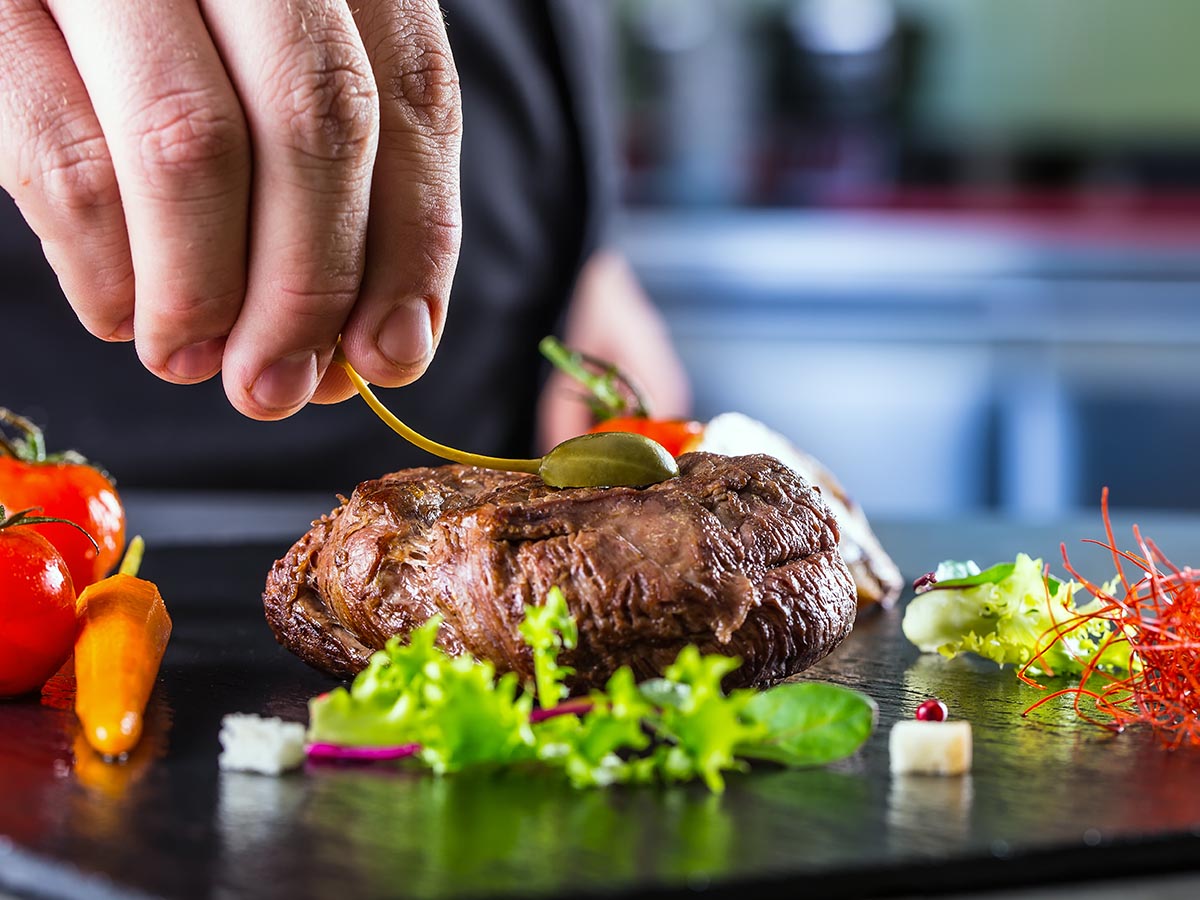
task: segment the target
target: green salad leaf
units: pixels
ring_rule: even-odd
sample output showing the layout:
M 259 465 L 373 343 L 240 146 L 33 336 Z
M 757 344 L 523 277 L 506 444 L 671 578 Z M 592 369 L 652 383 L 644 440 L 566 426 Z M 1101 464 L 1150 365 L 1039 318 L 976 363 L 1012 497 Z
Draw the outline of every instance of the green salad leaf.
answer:
M 622 666 L 609 680 L 604 691 L 591 694 L 591 709 L 581 717 L 559 716 L 539 724 L 535 730 L 538 758 L 551 765 L 561 768 L 575 787 L 596 787 L 619 783 L 654 780 L 654 768 L 628 761 L 627 756 L 646 750 L 652 743 L 643 723 L 655 713 L 655 708 L 641 696 L 630 669 Z
M 934 573 L 934 581 L 939 584 L 943 584 L 953 581 L 964 582 L 982 575 L 980 568 L 973 560 L 961 561 L 948 560 L 940 563 Z M 993 572 L 1000 567 L 994 566 L 989 569 L 989 573 Z M 1011 572 L 1011 564 L 1000 564 L 1007 565 L 1007 571 Z
M 664 678 L 655 678 L 642 682 L 638 687 L 642 696 L 655 707 L 662 708 L 681 708 L 689 699 L 692 690 L 689 685 L 684 684 Z
M 638 685 L 630 668 L 618 668 L 603 689 L 558 708 L 568 692 L 565 682 L 573 669 L 557 663 L 559 652 L 575 646 L 579 636 L 562 591 L 554 588 L 541 606 L 529 606 L 519 631 L 534 656 L 534 684 L 522 687 L 513 673 L 498 677 L 493 666 L 467 655 L 452 657 L 435 645 L 440 622 L 436 617 L 412 632 L 407 645 L 393 637 L 348 688 L 339 688 L 310 701 L 309 742 L 338 747 L 418 747 L 416 758 L 440 775 L 472 766 L 535 762 L 559 770 L 577 787 L 700 779 L 715 793 L 724 790 L 724 772 L 747 769 L 746 759 L 765 760 L 788 766 L 820 765 L 851 754 L 868 738 L 875 718 L 872 700 L 848 689 L 816 684 L 789 684 L 761 692 L 750 690 L 722 691 L 721 681 L 741 664 L 736 658 L 703 654 L 694 646 L 685 647 L 662 677 Z M 543 711 L 536 723 L 532 714 L 535 696 Z
M 574 673 L 574 669 L 557 664 L 557 656 L 560 650 L 574 648 L 578 639 L 577 627 L 567 605 L 565 596 L 558 586 L 549 589 L 544 605 L 526 607 L 525 616 L 518 630 L 532 650 L 535 670 L 535 684 L 538 703 L 544 708 L 550 708 L 570 694 L 564 680 Z
M 412 632 L 407 646 L 392 637 L 385 649 L 373 655 L 367 668 L 356 678 L 349 691 L 341 687 L 310 702 L 310 739 L 349 746 L 379 747 L 415 743 L 421 746 L 419 757 L 438 774 L 456 771 L 472 764 L 510 762 L 533 757 L 529 715 L 533 702 L 529 694 L 518 696 L 518 677 L 510 673 L 497 679 L 493 665 L 467 657 L 451 657 L 434 645 L 441 619 L 436 617 Z
M 738 690 L 726 695 L 721 688 L 721 680 L 740 665 L 740 659 L 715 655 L 701 655 L 696 647 L 688 646 L 681 651 L 676 661 L 664 671 L 665 681 L 686 687 L 681 704 L 664 706 L 650 724 L 658 736 L 667 739 L 656 750 L 661 773 L 668 781 L 685 781 L 701 777 L 713 792 L 723 790 L 722 770 L 746 768 L 735 758 L 735 748 L 744 741 L 761 736 L 762 727 L 743 718 L 743 711 L 754 691 Z
M 962 589 L 989 584 L 999 584 L 1009 579 L 1013 574 L 1016 567 L 1016 562 L 999 563 L 981 571 L 974 561 L 951 561 L 941 562 L 936 570 L 918 581 L 916 585 L 916 593 L 923 593 L 930 590 Z M 1057 592 L 1061 582 L 1048 574 L 1044 576 L 1052 594 Z
M 1113 635 L 1109 621 L 1081 622 L 1067 632 L 1063 625 L 1102 606 L 1098 599 L 1076 606 L 1075 595 L 1083 586 L 1073 581 L 1060 581 L 1045 575 L 1043 562 L 1020 553 L 1014 561 L 951 579 L 935 579 L 933 585 L 915 597 L 907 609 L 901 626 L 906 637 L 923 651 L 953 657 L 961 653 L 974 653 L 1002 665 L 1025 665 L 1038 656 L 1030 671 L 1057 674 L 1079 674 Z M 1130 646 L 1124 641 L 1109 644 L 1098 657 L 1099 667 L 1114 671 L 1129 670 Z M 962 573 L 959 563 L 943 563 L 937 571 Z
M 768 760 L 788 766 L 810 766 L 823 765 L 848 756 L 870 736 L 877 716 L 877 707 L 870 698 L 858 692 L 835 685 L 819 683 L 791 683 L 752 696 L 744 709 L 744 717 L 762 727 L 762 734 L 755 740 L 741 743 L 736 749 L 739 756 Z

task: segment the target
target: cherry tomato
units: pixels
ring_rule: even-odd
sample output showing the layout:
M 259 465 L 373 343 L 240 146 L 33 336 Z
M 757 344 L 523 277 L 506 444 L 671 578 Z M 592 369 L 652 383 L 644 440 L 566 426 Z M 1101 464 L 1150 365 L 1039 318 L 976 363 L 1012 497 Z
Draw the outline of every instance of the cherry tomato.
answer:
M 120 560 L 125 538 L 125 513 L 112 482 L 96 468 L 72 458 L 46 457 L 40 431 L 29 421 L 0 409 L 0 420 L 16 426 L 24 433 L 21 441 L 6 441 L 3 446 L 8 452 L 0 457 L 0 503 L 11 512 L 31 508 L 40 508 L 38 515 L 65 519 L 78 525 L 94 539 L 99 550 L 79 531 L 67 524 L 53 523 L 33 526 L 57 547 L 67 562 L 76 591 L 106 576 Z
M 72 651 L 76 632 L 76 597 L 68 567 L 61 553 L 31 525 L 21 525 L 19 515 L 0 522 L 0 696 L 16 696 L 39 689 L 66 660 Z
M 639 416 L 622 416 L 608 419 L 592 427 L 590 433 L 614 431 L 630 432 L 643 435 L 657 441 L 673 456 L 677 457 L 698 445 L 702 437 L 704 428 L 702 423 L 686 420 L 671 420 L 655 419 Z

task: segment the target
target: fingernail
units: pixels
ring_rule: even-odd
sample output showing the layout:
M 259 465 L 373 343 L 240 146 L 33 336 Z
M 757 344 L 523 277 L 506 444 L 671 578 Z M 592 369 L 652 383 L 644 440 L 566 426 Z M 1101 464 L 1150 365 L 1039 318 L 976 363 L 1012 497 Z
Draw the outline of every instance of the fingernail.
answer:
M 308 401 L 317 387 L 317 357 L 315 351 L 301 351 L 282 358 L 268 366 L 261 372 L 251 385 L 250 392 L 257 404 L 265 410 L 277 411 L 291 409 Z
M 376 343 L 383 356 L 396 366 L 407 368 L 423 364 L 433 353 L 433 340 L 431 318 L 428 304 L 421 298 L 412 298 L 402 303 L 388 315 L 378 333 Z
M 225 341 L 223 337 L 200 342 L 175 351 L 167 360 L 166 367 L 169 372 L 181 380 L 195 380 L 209 377 L 219 369 L 221 364 Z
M 119 325 L 110 335 L 108 339 L 112 341 L 119 341 L 123 342 L 132 340 L 134 337 L 134 316 L 131 315 Z

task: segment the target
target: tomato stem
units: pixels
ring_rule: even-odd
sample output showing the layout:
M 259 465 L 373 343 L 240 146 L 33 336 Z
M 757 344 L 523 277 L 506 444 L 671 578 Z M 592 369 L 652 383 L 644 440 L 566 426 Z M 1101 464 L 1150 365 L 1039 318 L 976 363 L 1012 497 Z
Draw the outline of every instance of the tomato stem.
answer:
M 588 392 L 585 396 L 594 416 L 600 421 L 626 415 L 638 418 L 648 418 L 649 414 L 647 403 L 632 381 L 617 367 L 611 363 L 567 347 L 552 336 L 546 336 L 539 344 L 539 350 L 557 369 L 581 384 Z
M 14 440 L 0 432 L 0 452 L 27 462 L 43 462 L 46 457 L 43 431 L 30 420 L 0 406 L 0 423 L 8 425 L 19 431 L 21 435 L 19 439 Z
M 40 511 L 42 507 L 31 507 L 17 512 L 9 516 L 1 503 L 0 506 L 0 530 L 11 527 L 56 523 L 69 525 L 84 534 L 98 553 L 100 549 L 95 539 L 87 530 L 75 522 L 63 518 L 33 515 L 29 513 Z

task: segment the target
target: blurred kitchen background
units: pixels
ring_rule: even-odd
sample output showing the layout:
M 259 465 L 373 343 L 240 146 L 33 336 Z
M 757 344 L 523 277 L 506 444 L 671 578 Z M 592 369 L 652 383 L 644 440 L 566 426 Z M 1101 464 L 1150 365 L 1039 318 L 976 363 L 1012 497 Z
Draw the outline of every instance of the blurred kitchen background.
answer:
M 760 418 L 829 462 L 872 514 L 911 517 L 984 510 L 1031 517 L 1096 506 L 1104 484 L 1118 507 L 1200 509 L 1200 72 L 1200 1 L 1180 0 L 623 0 L 617 2 L 626 211 L 619 238 L 668 320 L 695 382 L 698 415 L 737 409 Z
M 593 0 L 612 7 L 625 209 L 616 236 L 665 314 L 694 382 L 698 417 L 736 409 L 761 419 L 828 463 L 873 517 L 904 519 L 985 513 L 1029 519 L 1095 509 L 1106 484 L 1116 507 L 1200 512 L 1200 0 Z M 10 214 L 16 233 L 0 240 L 0 277 L 19 280 L 12 293 L 45 294 L 54 283 L 28 231 Z M 79 391 L 102 416 L 106 379 L 79 378 Z M 158 425 L 149 417 L 130 443 L 157 454 Z M 63 333 L 84 339 L 66 303 L 54 304 Z

